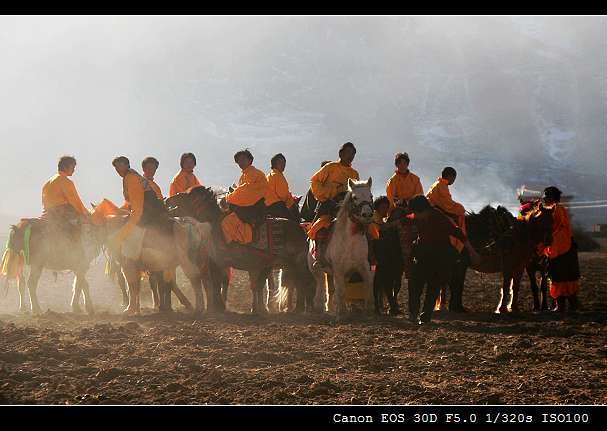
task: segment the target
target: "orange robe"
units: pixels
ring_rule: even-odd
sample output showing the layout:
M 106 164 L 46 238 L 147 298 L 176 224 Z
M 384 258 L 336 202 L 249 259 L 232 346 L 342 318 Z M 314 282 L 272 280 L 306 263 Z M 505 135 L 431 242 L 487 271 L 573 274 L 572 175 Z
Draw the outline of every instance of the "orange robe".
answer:
M 359 176 L 358 172 L 350 166 L 346 166 L 339 161 L 334 161 L 328 163 L 324 166 L 311 177 L 311 189 L 314 196 L 317 201 L 322 202 L 335 198 L 339 193 L 346 192 L 348 188 L 348 179 L 358 180 Z M 319 217 L 312 225 L 308 231 L 309 238 L 314 239 L 318 231 L 322 229 L 330 226 L 330 215 L 324 215 Z
M 544 249 L 545 254 L 549 259 L 553 259 L 564 254 L 569 251 L 572 245 L 572 239 L 573 233 L 570 224 L 566 209 L 557 203 L 554 207 L 552 233 L 552 244 Z M 579 290 L 579 281 L 574 281 L 554 282 L 550 281 L 550 293 L 553 298 L 557 298 L 560 296 L 571 296 L 576 294 Z
M 145 177 L 149 184 L 149 185 L 156 194 L 156 195 L 160 200 L 164 200 L 160 187 L 155 182 L 153 178 Z
M 81 200 L 73 182 L 68 177 L 64 172 L 59 172 L 59 173 L 50 178 L 44 185 L 42 189 L 42 203 L 44 212 L 48 212 L 52 208 L 67 204 L 73 207 L 77 213 L 84 215 L 90 215 L 89 211 L 84 205 Z
M 169 189 L 169 198 L 176 194 L 186 192 L 190 187 L 201 185 L 198 180 L 196 176 L 191 172 L 187 172 L 182 169 L 172 178 Z
M 264 173 L 251 165 L 242 171 L 237 188 L 226 196 L 226 202 L 239 206 L 249 206 L 253 205 L 266 196 L 268 186 L 268 182 Z
M 285 202 L 286 207 L 290 209 L 295 202 L 295 199 L 291 193 L 286 179 L 281 171 L 273 168 L 267 176 L 267 183 L 268 181 L 267 191 L 265 197 L 265 202 L 266 206 L 270 206 L 275 203 L 281 201 Z
M 423 191 L 421 182 L 418 176 L 410 172 L 403 174 L 396 171 L 389 179 L 386 186 L 386 194 L 390 203 L 390 208 L 393 209 L 397 200 L 405 200 L 407 201 L 418 195 L 423 195 Z
M 438 208 L 451 217 L 464 234 L 466 234 L 465 217 L 465 208 L 459 203 L 453 200 L 449 191 L 447 180 L 441 177 L 440 176 L 430 188 L 426 194 L 426 196 L 430 204 Z M 452 236 L 451 237 L 451 244 L 460 252 L 464 249 L 464 244 L 458 239 Z
M 252 206 L 267 195 L 268 183 L 265 174 L 251 165 L 243 170 L 239 180 L 238 187 L 226 196 L 226 202 L 239 206 Z M 232 212 L 223 219 L 221 225 L 226 243 L 237 242 L 245 244 L 252 242 L 252 228 L 249 224 L 245 223 L 238 217 L 236 213 Z
M 121 208 L 130 210 L 130 215 L 127 222 L 116 235 L 115 240 L 120 243 L 124 240 L 137 224 L 140 220 L 144 209 L 144 195 L 146 190 L 151 190 L 149 183 L 145 178 L 132 169 L 123 177 L 123 193 L 125 201 Z

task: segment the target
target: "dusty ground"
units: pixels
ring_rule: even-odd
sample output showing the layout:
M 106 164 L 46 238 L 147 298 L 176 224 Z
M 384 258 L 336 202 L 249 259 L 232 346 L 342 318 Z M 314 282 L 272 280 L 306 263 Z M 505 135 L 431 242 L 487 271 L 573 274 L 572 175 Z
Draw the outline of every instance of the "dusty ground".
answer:
M 366 318 L 353 316 L 348 323 L 336 324 L 331 316 L 273 315 L 263 318 L 246 315 L 250 299 L 245 274 L 237 272 L 229 296 L 230 312 L 223 316 L 196 320 L 181 310 L 170 318 L 149 314 L 136 318 L 120 317 L 120 291 L 104 277 L 102 261 L 88 274 L 98 314 L 94 317 L 69 313 L 71 275 L 60 273 L 55 283 L 52 273 L 44 273 L 39 292 L 42 308 L 48 311 L 42 317 L 18 316 L 18 298 L 14 286 L 5 298 L 3 287 L 0 291 L 0 403 L 94 404 L 99 403 L 178 403 L 311 404 L 315 403 L 484 404 L 514 403 L 543 404 L 559 403 L 582 404 L 607 403 L 607 254 L 593 253 L 581 255 L 583 311 L 574 316 L 562 317 L 550 313 L 532 314 L 527 282 L 523 284 L 522 313 L 516 316 L 491 314 L 497 298 L 498 277 L 469 273 L 464 300 L 473 313 L 455 315 L 443 311 L 432 326 L 419 328 L 402 318 Z M 144 304 L 150 305 L 150 291 L 145 289 Z M 181 278 L 180 284 L 191 299 L 188 285 Z M 405 286 L 400 303 L 406 304 Z

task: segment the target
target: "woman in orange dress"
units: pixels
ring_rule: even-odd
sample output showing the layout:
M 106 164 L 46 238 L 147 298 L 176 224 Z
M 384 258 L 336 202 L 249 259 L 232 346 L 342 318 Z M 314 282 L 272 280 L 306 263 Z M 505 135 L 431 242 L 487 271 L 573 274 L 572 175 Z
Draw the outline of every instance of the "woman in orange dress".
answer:
M 550 295 L 557 301 L 553 311 L 564 312 L 566 303 L 568 300 L 570 312 L 576 310 L 578 305 L 577 296 L 580 287 L 579 283 L 580 275 L 577 251 L 577 245 L 574 240 L 568 214 L 565 208 L 560 205 L 561 191 L 552 185 L 544 190 L 543 201 L 545 207 L 553 210 L 552 243 L 544 251 L 549 260 Z

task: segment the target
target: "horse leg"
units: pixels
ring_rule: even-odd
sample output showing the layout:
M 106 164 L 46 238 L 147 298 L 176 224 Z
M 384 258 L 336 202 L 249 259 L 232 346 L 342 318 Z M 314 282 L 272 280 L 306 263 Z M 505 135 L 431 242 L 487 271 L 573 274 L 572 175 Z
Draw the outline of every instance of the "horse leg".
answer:
M 313 275 L 316 282 L 316 289 L 314 299 L 314 308 L 320 312 L 325 312 L 327 309 L 327 290 L 325 273 L 323 272 L 314 271 Z
M 367 293 L 365 303 L 365 308 L 368 314 L 372 314 L 374 309 L 374 293 L 373 278 L 369 266 L 366 264 L 362 264 L 358 270 L 361 275 L 363 279 L 364 284 L 367 289 Z M 392 288 L 388 285 L 387 287 Z M 387 296 L 390 297 L 390 295 Z
M 512 281 L 513 281 L 511 273 L 508 272 L 503 274 L 502 293 L 500 301 L 501 305 L 498 310 L 499 313 L 505 313 L 509 312 L 509 306 L 511 303 L 511 297 Z
M 37 287 L 42 271 L 42 266 L 31 266 L 30 274 L 27 283 L 31 306 L 31 310 L 34 315 L 38 315 L 41 314 L 41 309 L 37 297 Z
M 76 275 L 76 279 L 78 280 L 78 284 L 80 284 L 80 290 L 82 291 L 84 298 L 84 303 L 87 314 L 92 315 L 94 314 L 94 308 L 92 300 L 90 293 L 89 285 L 85 277 L 85 273 L 81 273 Z
M 539 290 L 535 274 L 535 268 L 531 264 L 526 266 L 525 270 L 528 276 L 533 297 L 533 311 L 535 312 L 540 311 L 540 307 Z
M 116 272 L 116 276 L 118 284 L 121 290 L 122 296 L 122 306 L 127 308 L 129 299 L 128 297 L 128 293 L 127 289 L 126 280 L 124 276 L 120 270 L 119 270 L 117 271 Z
M 327 306 L 329 311 L 331 312 L 335 312 L 336 310 L 335 286 L 335 282 L 334 278 L 331 274 L 327 274 L 327 284 L 328 302 Z
M 122 265 L 122 271 L 127 281 L 128 288 L 129 294 L 129 302 L 127 307 L 123 313 L 128 314 L 139 314 L 140 312 L 140 276 L 139 272 L 134 265 Z M 161 307 L 162 305 L 162 298 L 161 300 Z
M 512 288 L 512 292 L 510 308 L 512 312 L 516 313 L 520 312 L 518 303 L 520 283 L 522 278 L 523 269 L 522 267 L 518 269 L 513 275 Z
M 344 274 L 342 270 L 335 270 L 333 276 L 335 288 L 336 317 L 339 319 L 346 311 L 345 298 L 345 285 L 346 283 Z
M 542 297 L 541 302 L 541 310 L 544 311 L 548 310 L 547 300 L 548 296 L 548 277 L 546 272 L 542 270 L 541 273 L 541 279 L 540 284 Z
M 27 302 L 26 292 L 26 288 L 27 284 L 25 279 L 23 275 L 18 276 L 18 288 L 20 301 L 19 312 L 22 313 L 27 313 L 29 310 Z
M 173 292 L 183 306 L 189 311 L 193 310 L 194 308 L 189 300 L 182 290 L 177 286 L 175 277 L 171 281 L 167 282 L 169 287 L 169 306 L 170 304 L 170 295 L 171 291 Z
M 383 305 L 382 284 L 384 283 L 383 276 L 383 269 L 379 264 L 376 268 L 375 274 L 373 278 L 373 292 L 374 298 L 375 312 L 377 315 L 381 315 L 383 310 Z
M 82 313 L 80 306 L 80 297 L 82 290 L 82 286 L 79 282 L 78 276 L 75 275 L 73 283 L 71 304 L 72 312 L 78 314 Z
M 153 308 L 156 310 L 160 310 L 159 284 L 159 280 L 153 275 L 155 274 L 150 274 L 149 278 L 148 278 L 150 289 L 152 293 L 153 304 Z
M 506 285 L 507 281 L 506 280 L 506 276 L 504 275 L 503 277 L 502 286 L 499 290 L 499 298 L 498 303 L 494 312 L 494 313 L 499 314 L 502 310 L 502 305 L 504 301 L 504 297 L 506 290 Z
M 195 304 L 194 311 L 197 315 L 203 313 L 205 307 L 204 304 L 204 297 L 202 283 L 202 278 L 199 276 L 188 277 L 195 295 Z M 208 310 L 213 308 L 210 304 L 212 301 L 212 297 L 207 289 L 208 306 Z

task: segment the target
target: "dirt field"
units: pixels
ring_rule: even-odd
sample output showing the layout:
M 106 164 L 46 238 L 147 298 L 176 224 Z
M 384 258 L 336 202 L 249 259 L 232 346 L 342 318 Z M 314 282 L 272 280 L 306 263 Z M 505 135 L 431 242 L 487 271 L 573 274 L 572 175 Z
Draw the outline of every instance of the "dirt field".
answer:
M 140 318 L 124 318 L 119 315 L 121 298 L 119 289 L 104 277 L 101 260 L 88 275 L 97 311 L 96 317 L 69 313 L 71 275 L 44 273 L 39 290 L 41 307 L 48 312 L 39 317 L 17 315 L 18 297 L 14 286 L 5 298 L 3 287 L 0 291 L 0 403 L 89 404 L 207 403 L 218 404 L 369 404 L 498 404 L 607 403 L 607 254 L 589 253 L 580 255 L 582 274 L 581 313 L 563 318 L 550 313 L 532 314 L 528 282 L 523 282 L 521 303 L 524 312 L 516 316 L 491 314 L 497 300 L 498 277 L 469 273 L 464 296 L 465 305 L 474 312 L 466 314 L 439 313 L 433 325 L 419 328 L 401 317 L 368 318 L 354 315 L 347 323 L 335 324 L 332 316 L 278 315 L 255 317 L 245 314 L 251 302 L 245 274 L 237 272 L 229 296 L 229 313 L 219 317 L 195 319 L 181 310 L 169 317 L 150 314 L 149 308 Z M 151 292 L 145 288 L 143 305 L 151 306 Z M 193 300 L 188 284 L 181 278 L 180 285 Z M 406 304 L 406 284 L 400 302 Z

